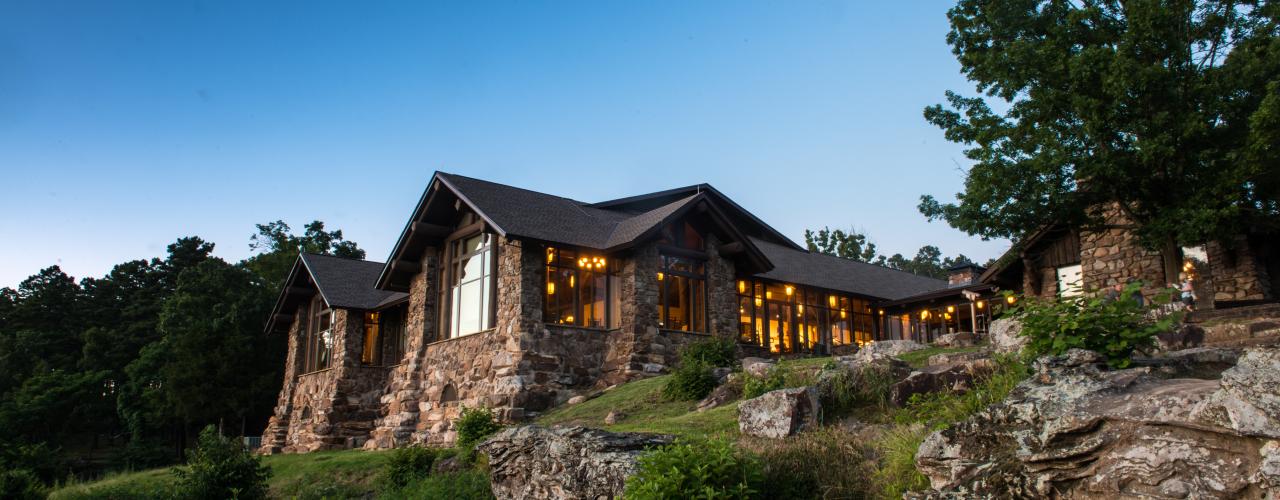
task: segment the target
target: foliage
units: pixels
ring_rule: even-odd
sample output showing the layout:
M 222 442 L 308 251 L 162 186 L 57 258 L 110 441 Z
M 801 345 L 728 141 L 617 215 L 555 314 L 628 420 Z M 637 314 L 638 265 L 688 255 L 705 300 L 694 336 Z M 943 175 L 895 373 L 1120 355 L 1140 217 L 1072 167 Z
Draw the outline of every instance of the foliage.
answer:
M 691 343 L 681 348 L 679 360 L 683 363 L 695 362 L 705 364 L 712 367 L 734 367 L 737 361 L 735 353 L 737 344 L 731 339 L 718 337 L 713 337 Z
M 702 441 L 681 441 L 644 454 L 639 459 L 636 473 L 627 479 L 624 496 L 630 500 L 699 498 L 706 499 L 735 498 L 741 499 L 758 497 L 763 488 L 763 466 L 757 458 L 736 449 L 730 441 L 721 439 Z
M 880 457 L 878 466 L 872 477 L 881 498 L 902 498 L 905 492 L 925 490 L 929 487 L 929 480 L 915 468 L 915 457 L 920 445 L 930 432 L 923 426 L 918 424 L 892 426 L 875 442 L 874 447 Z
M 890 407 L 889 394 L 892 386 L 896 381 L 888 367 L 872 364 L 853 369 L 837 365 L 823 370 L 819 377 L 818 389 L 824 420 L 848 414 L 860 409 L 866 414 L 869 410 L 884 414 Z
M 616 432 L 652 432 L 694 437 L 717 436 L 737 433 L 737 407 L 733 403 L 702 412 L 693 411 L 695 403 L 689 401 L 668 399 L 661 392 L 672 375 L 665 375 L 629 382 L 605 391 L 596 397 L 575 405 L 562 405 L 542 415 L 537 421 L 540 425 L 580 425 L 605 428 Z M 626 415 L 620 422 L 608 425 L 603 423 L 606 416 L 615 411 Z
M 421 446 L 410 446 L 395 449 L 391 452 L 379 476 L 379 482 L 391 488 L 401 488 L 415 480 L 429 476 L 433 465 L 439 455 L 438 450 Z
M 366 254 L 355 242 L 345 241 L 341 230 L 325 231 L 323 222 L 317 220 L 305 225 L 303 235 L 292 235 L 290 226 L 281 220 L 256 225 L 258 233 L 251 237 L 249 248 L 258 253 L 245 261 L 245 265 L 259 276 L 273 289 L 282 285 L 300 253 L 322 254 L 355 259 L 364 259 Z
M 838 229 L 833 231 L 826 227 L 816 231 L 806 229 L 804 235 L 806 247 L 810 251 L 863 262 L 873 262 L 877 256 L 875 244 L 869 241 L 867 236 L 853 229 L 848 232 Z
M 472 500 L 484 500 L 493 498 L 488 472 L 482 469 L 469 469 L 463 471 L 431 475 L 414 481 L 401 488 L 385 495 L 390 498 Z
M 39 478 L 30 469 L 20 468 L 11 468 L 0 472 L 0 498 L 18 500 L 40 500 L 46 497 L 45 489 Z
M 920 423 L 934 430 L 942 429 L 953 423 L 965 420 L 974 414 L 1005 399 L 1014 388 L 1029 375 L 1027 366 L 1016 355 L 1003 355 L 995 358 L 996 367 L 994 371 L 976 380 L 971 390 L 959 393 L 947 391 L 917 394 L 913 395 L 906 406 L 897 413 L 894 419 L 903 424 Z
M 468 408 L 464 407 L 459 418 L 455 423 L 457 431 L 457 445 L 463 449 L 469 449 L 484 439 L 500 430 L 501 426 L 496 420 L 492 411 L 486 408 Z
M 786 379 L 787 371 L 785 367 L 779 364 L 768 369 L 763 377 L 759 377 L 751 375 L 747 375 L 744 383 L 742 399 L 748 399 L 755 398 L 772 391 L 782 389 L 786 387 Z
M 822 427 L 784 440 L 752 439 L 746 443 L 764 464 L 764 478 L 761 497 L 772 499 L 809 499 L 813 498 L 834 499 L 867 498 L 870 494 L 868 478 L 874 473 L 874 454 L 863 437 L 837 427 Z
M 699 360 L 683 360 L 667 381 L 663 389 L 663 395 L 670 399 L 680 401 L 695 401 L 704 398 L 714 390 L 717 385 L 717 380 L 712 371 L 712 367 L 706 363 Z
M 943 219 L 960 230 L 985 237 L 1020 237 L 1027 231 L 1055 222 L 1099 222 L 1089 208 L 1114 203 L 1133 223 L 1148 248 L 1158 249 L 1227 239 L 1252 226 L 1276 227 L 1280 212 L 1280 147 L 1280 37 L 1280 3 L 1189 0 L 1170 2 L 1036 2 L 1021 0 L 960 0 L 948 13 L 951 29 L 947 37 L 964 73 L 991 100 L 946 92 L 947 104 L 927 107 L 924 118 L 945 131 L 946 139 L 969 146 L 964 154 L 974 162 L 956 203 L 943 203 L 924 195 L 918 208 L 931 219 Z
M 210 424 L 199 435 L 197 447 L 188 452 L 187 466 L 176 468 L 173 472 L 177 480 L 175 486 L 180 497 L 190 499 L 262 499 L 267 497 L 267 481 L 272 472 L 261 461 L 238 441 L 220 435 L 215 427 Z
M 1013 313 L 1022 321 L 1022 334 L 1030 338 L 1028 349 L 1034 355 L 1060 355 L 1073 348 L 1095 351 L 1104 355 L 1112 367 L 1122 368 L 1129 366 L 1134 351 L 1153 345 L 1156 335 L 1168 331 L 1181 320 L 1182 312 L 1177 312 L 1152 320 L 1157 304 L 1168 303 L 1170 297 L 1167 292 L 1157 295 L 1149 306 L 1129 298 L 1141 291 L 1141 283 L 1135 282 L 1125 287 L 1118 298 L 1097 294 L 1079 297 L 1042 299 L 1025 297 Z

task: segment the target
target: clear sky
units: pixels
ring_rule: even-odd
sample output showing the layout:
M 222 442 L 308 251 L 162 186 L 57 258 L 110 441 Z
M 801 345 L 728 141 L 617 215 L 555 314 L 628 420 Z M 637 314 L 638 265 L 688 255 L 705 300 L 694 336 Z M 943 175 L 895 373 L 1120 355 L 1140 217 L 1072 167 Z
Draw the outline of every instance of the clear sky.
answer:
M 947 88 L 972 93 L 945 41 L 947 2 L 450 2 L 82 2 L 2 0 L 0 12 L 0 286 L 12 286 L 47 265 L 57 264 L 77 278 L 102 275 L 119 261 L 160 256 L 175 238 L 195 234 L 218 244 L 215 253 L 233 261 L 246 257 L 253 224 L 282 219 L 296 228 L 318 218 L 367 250 L 372 260 L 384 260 L 434 170 L 445 170 L 591 202 L 707 181 L 798 242 L 806 227 L 853 227 L 868 233 L 882 252 L 912 255 L 924 243 L 982 260 L 999 255 L 1007 242 L 980 240 L 923 217 L 914 208 L 923 192 L 949 199 L 960 189 L 967 160 L 921 117 L 923 107 L 941 101 Z

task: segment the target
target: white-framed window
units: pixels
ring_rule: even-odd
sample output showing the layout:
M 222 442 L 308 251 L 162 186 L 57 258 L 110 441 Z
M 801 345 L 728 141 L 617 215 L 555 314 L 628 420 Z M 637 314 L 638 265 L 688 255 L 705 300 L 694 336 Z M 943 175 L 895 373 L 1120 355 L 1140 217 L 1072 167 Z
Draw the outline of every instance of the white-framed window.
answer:
M 448 314 L 445 323 L 445 339 L 472 334 L 492 328 L 494 307 L 494 237 L 490 234 L 481 232 L 451 240 L 449 244 L 448 286 L 447 290 Z
M 1079 264 L 1075 264 L 1057 268 L 1057 291 L 1059 296 L 1064 297 L 1074 297 L 1079 296 L 1083 293 L 1082 272 L 1082 266 Z

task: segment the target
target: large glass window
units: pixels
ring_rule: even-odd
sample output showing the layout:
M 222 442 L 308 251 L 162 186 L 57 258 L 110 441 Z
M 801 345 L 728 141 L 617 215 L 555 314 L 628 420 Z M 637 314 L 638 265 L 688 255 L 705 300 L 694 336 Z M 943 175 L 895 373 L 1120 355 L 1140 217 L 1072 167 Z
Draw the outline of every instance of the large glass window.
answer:
M 739 280 L 737 284 L 739 311 L 739 337 L 742 342 L 769 348 L 770 352 L 785 353 L 804 351 L 813 352 L 825 351 L 827 347 L 864 343 L 872 340 L 874 323 L 869 303 L 864 300 L 816 289 L 773 282 Z
M 398 364 L 405 352 L 407 339 L 404 334 L 405 317 L 407 310 L 406 306 L 402 305 L 380 311 L 364 313 L 364 341 L 361 358 L 362 363 L 368 365 L 381 366 Z
M 492 327 L 494 286 L 493 281 L 494 253 L 493 236 L 486 233 L 479 233 L 450 241 L 449 245 L 448 290 L 448 314 L 445 323 L 445 339 L 476 333 Z
M 699 259 L 662 254 L 660 258 L 661 265 L 657 277 L 659 293 L 659 327 L 666 329 L 699 332 L 706 332 L 706 263 Z
M 333 312 L 326 306 L 321 297 L 317 294 L 313 299 L 308 308 L 308 318 L 304 362 L 304 373 L 326 369 L 330 367 L 334 340 L 334 335 L 332 329 Z
M 611 327 L 609 307 L 612 293 L 607 259 L 601 256 L 594 256 L 568 249 L 549 247 L 546 252 L 546 293 L 544 303 L 544 321 L 551 323 L 600 328 Z

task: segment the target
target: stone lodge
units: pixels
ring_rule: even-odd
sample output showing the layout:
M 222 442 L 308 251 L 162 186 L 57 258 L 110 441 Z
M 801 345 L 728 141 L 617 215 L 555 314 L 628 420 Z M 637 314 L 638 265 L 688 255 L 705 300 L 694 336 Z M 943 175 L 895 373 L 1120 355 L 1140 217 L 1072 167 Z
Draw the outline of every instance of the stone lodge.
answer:
M 908 338 L 926 342 L 948 332 L 981 332 L 1005 301 L 992 299 L 1000 288 L 1023 290 L 1023 286 L 1002 281 L 1023 268 L 959 265 L 945 281 L 806 251 L 711 186 L 704 184 L 607 201 L 588 203 L 438 171 L 417 204 L 385 264 L 304 253 L 294 265 L 267 326 L 267 333 L 289 336 L 284 384 L 263 438 L 262 453 L 301 452 L 345 448 L 389 448 L 413 443 L 446 444 L 455 440 L 452 424 L 464 406 L 491 408 L 503 422 L 525 421 L 575 396 L 669 370 L 681 345 L 711 336 L 736 339 L 741 356 L 790 356 L 849 352 L 870 341 Z M 1080 242 L 1063 255 L 1083 257 Z

